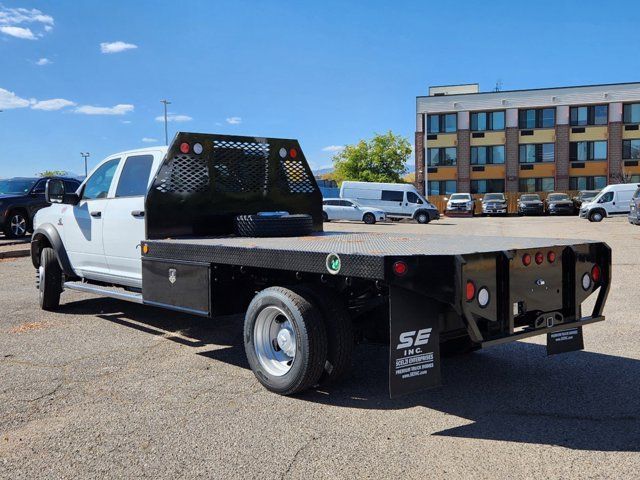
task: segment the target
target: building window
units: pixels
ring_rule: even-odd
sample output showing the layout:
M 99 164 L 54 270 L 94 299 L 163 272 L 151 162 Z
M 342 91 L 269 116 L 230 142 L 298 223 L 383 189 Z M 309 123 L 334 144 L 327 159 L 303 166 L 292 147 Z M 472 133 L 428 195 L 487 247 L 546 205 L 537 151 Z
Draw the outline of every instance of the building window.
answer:
M 500 193 L 504 192 L 504 179 L 484 179 L 482 180 L 471 180 L 471 192 L 469 192 L 473 194 L 496 193 Z
M 570 124 L 573 126 L 602 125 L 606 125 L 608 122 L 608 105 L 595 105 L 591 106 L 570 107 Z
M 427 181 L 427 195 L 446 195 L 456 193 L 456 180 L 444 180 L 440 181 Z
M 494 112 L 475 112 L 471 113 L 471 130 L 475 131 L 500 130 L 504 130 L 505 126 L 505 111 L 496 111 Z
M 607 176 L 582 176 L 580 177 L 570 177 L 569 182 L 569 190 L 599 190 L 604 188 L 607 184 Z
M 603 161 L 607 159 L 607 141 L 583 141 L 579 142 L 570 142 L 570 161 Z
M 446 148 L 431 148 L 427 149 L 427 166 L 452 166 L 456 165 L 457 157 L 457 147 L 448 147 Z
M 457 128 L 457 114 L 453 113 L 454 114 L 440 114 L 428 115 L 427 121 L 428 133 L 449 133 L 456 132 Z
M 544 144 L 521 144 L 519 148 L 519 163 L 555 162 L 555 143 L 546 143 Z
M 640 159 L 640 139 L 636 140 L 623 140 L 623 159 L 626 160 L 630 159 L 635 160 Z
M 474 165 L 499 164 L 505 164 L 505 148 L 502 144 L 497 146 L 487 146 L 471 147 L 471 164 Z
M 546 177 L 542 178 L 521 178 L 519 181 L 519 191 L 522 192 L 532 193 L 535 192 L 549 192 L 554 191 L 555 187 L 555 179 L 552 177 Z
M 545 108 L 541 109 L 535 109 L 519 110 L 519 128 L 522 129 L 549 128 L 555 127 L 555 108 Z
M 625 104 L 623 107 L 623 119 L 624 123 L 636 123 L 634 124 L 640 123 L 640 103 L 636 103 L 634 104 Z

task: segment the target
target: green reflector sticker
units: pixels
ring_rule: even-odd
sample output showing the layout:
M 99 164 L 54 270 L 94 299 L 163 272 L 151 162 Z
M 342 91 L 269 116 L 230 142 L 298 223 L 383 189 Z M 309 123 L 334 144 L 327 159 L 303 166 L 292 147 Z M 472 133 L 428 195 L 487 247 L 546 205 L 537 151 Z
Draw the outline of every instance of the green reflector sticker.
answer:
M 334 253 L 332 253 L 327 256 L 326 261 L 326 267 L 330 274 L 338 274 L 341 268 L 341 261 L 338 255 Z

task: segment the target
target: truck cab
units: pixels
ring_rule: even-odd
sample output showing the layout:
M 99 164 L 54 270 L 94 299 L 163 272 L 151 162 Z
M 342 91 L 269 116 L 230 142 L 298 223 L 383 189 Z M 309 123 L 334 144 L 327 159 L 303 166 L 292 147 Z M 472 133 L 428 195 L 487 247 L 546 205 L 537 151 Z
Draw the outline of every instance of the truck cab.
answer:
M 49 207 L 38 211 L 34 219 L 34 241 L 44 238 L 46 233 L 64 244 L 69 266 L 79 278 L 121 285 L 141 289 L 140 239 L 145 238 L 144 206 L 146 193 L 150 183 L 167 151 L 167 147 L 153 147 L 123 152 L 107 157 L 94 168 L 74 194 L 75 204 L 53 204 Z

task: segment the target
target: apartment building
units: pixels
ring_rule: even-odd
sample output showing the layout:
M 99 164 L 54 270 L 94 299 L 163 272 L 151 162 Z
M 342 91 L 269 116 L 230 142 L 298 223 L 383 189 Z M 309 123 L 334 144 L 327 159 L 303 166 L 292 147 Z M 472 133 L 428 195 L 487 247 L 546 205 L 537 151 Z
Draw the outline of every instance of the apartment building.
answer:
M 416 185 L 428 195 L 441 195 L 459 192 L 483 193 L 496 192 L 531 192 L 599 189 L 610 183 L 640 182 L 640 83 L 579 86 L 524 90 L 480 92 L 477 84 L 430 87 L 428 96 L 417 96 L 415 148 Z

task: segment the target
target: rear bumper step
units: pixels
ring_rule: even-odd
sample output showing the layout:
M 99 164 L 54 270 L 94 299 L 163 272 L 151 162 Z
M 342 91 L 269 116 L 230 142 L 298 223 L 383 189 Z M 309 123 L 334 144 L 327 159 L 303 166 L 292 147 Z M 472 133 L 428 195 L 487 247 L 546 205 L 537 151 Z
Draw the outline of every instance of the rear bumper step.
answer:
M 481 347 L 483 348 L 512 342 L 535 336 L 573 329 L 589 324 L 599 322 L 604 320 L 605 316 L 599 316 L 595 317 L 585 317 L 578 321 L 560 324 L 549 327 L 534 329 L 529 328 L 521 332 L 510 335 L 500 338 L 481 342 Z

